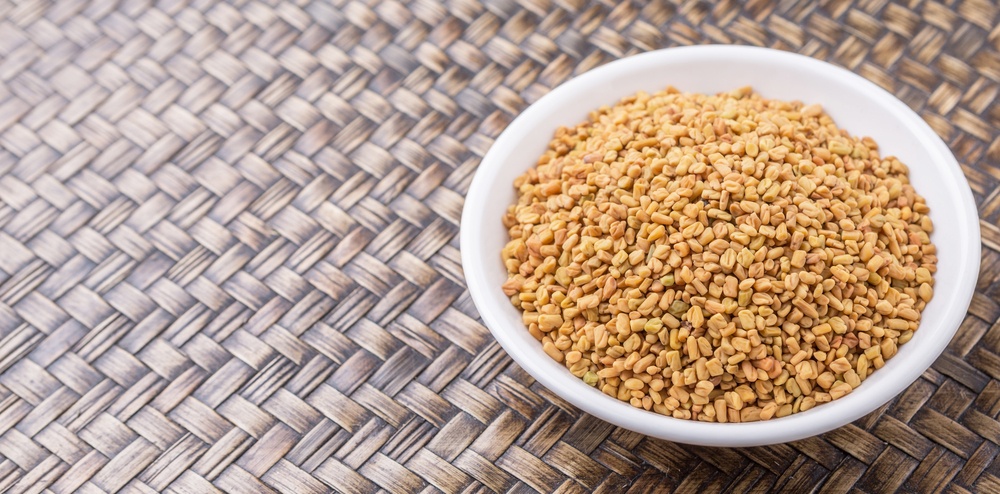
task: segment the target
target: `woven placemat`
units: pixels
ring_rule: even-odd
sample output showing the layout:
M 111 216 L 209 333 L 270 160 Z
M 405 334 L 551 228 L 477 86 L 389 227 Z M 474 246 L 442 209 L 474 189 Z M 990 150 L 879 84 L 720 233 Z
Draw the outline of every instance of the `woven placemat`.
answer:
M 238 0 L 88 1 L 0 0 L 0 491 L 23 492 L 289 492 L 668 491 L 823 491 L 998 492 L 1000 486 L 1000 227 L 1000 8 L 992 1 L 847 1 L 587 3 L 579 0 L 327 1 Z M 457 236 L 464 193 L 483 153 L 518 112 L 562 81 L 613 59 L 657 48 L 700 43 L 752 44 L 799 52 L 846 67 L 888 89 L 924 116 L 959 157 L 980 209 L 984 246 L 980 282 L 967 318 L 944 356 L 900 397 L 852 425 L 797 443 L 747 449 L 690 447 L 644 437 L 583 414 L 539 385 L 509 360 L 481 323 L 464 287 Z

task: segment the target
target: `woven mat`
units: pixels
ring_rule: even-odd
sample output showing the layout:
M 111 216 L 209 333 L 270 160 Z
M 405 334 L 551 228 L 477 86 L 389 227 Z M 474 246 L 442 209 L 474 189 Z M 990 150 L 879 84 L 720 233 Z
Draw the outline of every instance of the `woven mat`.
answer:
M 843 491 L 988 492 L 1000 489 L 1000 227 L 1000 8 L 989 0 L 814 2 L 663 2 L 619 5 L 568 0 L 345 1 L 212 0 L 100 1 L 0 0 L 0 491 L 102 492 L 285 492 L 662 491 Z M 464 287 L 457 238 L 463 196 L 482 154 L 518 112 L 565 79 L 614 59 L 661 47 L 702 43 L 754 44 L 799 52 L 849 68 L 888 89 L 922 114 L 956 153 L 972 186 L 982 219 L 984 250 L 980 281 L 968 316 L 945 355 L 900 397 L 852 425 L 797 443 L 746 449 L 687 447 L 634 434 L 583 414 L 542 387 L 508 359 L 483 326 Z

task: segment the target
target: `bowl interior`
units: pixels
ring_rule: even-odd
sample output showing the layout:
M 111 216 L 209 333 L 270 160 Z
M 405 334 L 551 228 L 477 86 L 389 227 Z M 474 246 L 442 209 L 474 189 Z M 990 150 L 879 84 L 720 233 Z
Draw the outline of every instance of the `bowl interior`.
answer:
M 946 146 L 916 114 L 881 88 L 847 71 L 807 57 L 768 49 L 728 46 L 703 46 L 662 50 L 620 60 L 591 71 L 559 87 L 528 108 L 501 135 L 484 158 L 471 185 L 463 213 L 461 239 L 463 266 L 471 295 L 485 322 L 508 353 L 537 380 L 581 409 L 613 423 L 648 435 L 692 444 L 738 446 L 768 444 L 799 439 L 841 426 L 879 407 L 915 380 L 939 355 L 961 323 L 972 296 L 979 265 L 980 245 L 978 218 L 970 190 L 958 164 Z M 840 127 L 857 136 L 872 136 L 880 146 L 880 156 L 894 155 L 910 167 L 914 188 L 927 199 L 935 229 L 931 239 L 937 245 L 939 258 L 934 298 L 926 307 L 920 328 L 900 352 L 849 396 L 788 417 L 750 424 L 713 424 L 675 419 L 640 410 L 606 396 L 571 375 L 562 365 L 551 360 L 525 329 L 518 310 L 512 306 L 499 288 L 507 276 L 498 254 L 508 238 L 499 218 L 515 199 L 512 181 L 537 161 L 557 127 L 582 122 L 589 111 L 641 90 L 653 92 L 670 85 L 689 92 L 714 93 L 749 85 L 767 98 L 820 103 Z

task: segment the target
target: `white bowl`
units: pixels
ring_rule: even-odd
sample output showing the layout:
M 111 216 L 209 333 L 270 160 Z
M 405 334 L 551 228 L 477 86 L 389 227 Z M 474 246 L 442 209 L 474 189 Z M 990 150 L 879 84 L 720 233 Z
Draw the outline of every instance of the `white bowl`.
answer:
M 769 49 L 735 46 L 699 46 L 660 50 L 609 63 L 561 85 L 526 109 L 498 138 L 480 164 L 467 195 L 461 223 L 461 255 L 468 288 L 484 322 L 511 357 L 543 385 L 577 407 L 608 422 L 647 435 L 684 443 L 715 446 L 752 446 L 798 440 L 842 426 L 878 408 L 910 385 L 933 363 L 952 338 L 967 312 L 977 278 L 981 252 L 977 211 L 970 188 L 952 152 L 916 113 L 888 92 L 847 70 L 805 56 Z M 605 395 L 570 374 L 565 367 L 549 358 L 523 325 L 520 314 L 500 289 L 508 276 L 499 254 L 509 237 L 500 220 L 508 205 L 515 201 L 514 179 L 536 163 L 557 127 L 585 121 L 588 112 L 642 90 L 653 93 L 671 85 L 688 92 L 717 93 L 748 85 L 765 97 L 821 104 L 840 127 L 857 136 L 870 136 L 878 142 L 881 156 L 895 155 L 909 167 L 914 188 L 927 199 L 935 229 L 932 238 L 938 249 L 938 271 L 935 277 L 935 293 L 912 340 L 850 395 L 801 413 L 768 421 L 734 424 L 719 424 L 677 419 L 641 410 Z

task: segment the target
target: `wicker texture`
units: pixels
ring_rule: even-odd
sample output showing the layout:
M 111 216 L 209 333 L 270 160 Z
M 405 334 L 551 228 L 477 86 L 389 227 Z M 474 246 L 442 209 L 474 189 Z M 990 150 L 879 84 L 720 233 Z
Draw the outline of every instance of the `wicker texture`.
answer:
M 989 0 L 839 1 L 590 3 L 579 0 L 327 1 L 238 0 L 93 1 L 0 0 L 0 489 L 15 492 L 347 492 L 600 491 L 763 492 L 769 490 L 968 492 L 1000 491 L 1000 230 L 1000 7 Z M 483 327 L 464 288 L 457 238 L 463 196 L 482 154 L 517 113 L 560 82 L 608 61 L 655 48 L 700 43 L 754 44 L 799 52 L 849 68 L 888 89 L 922 114 L 958 155 L 980 206 L 984 244 L 980 282 L 968 316 L 945 355 L 899 398 L 850 426 L 793 444 L 745 449 L 692 448 L 633 434 L 581 413 L 543 388 L 509 360 Z

